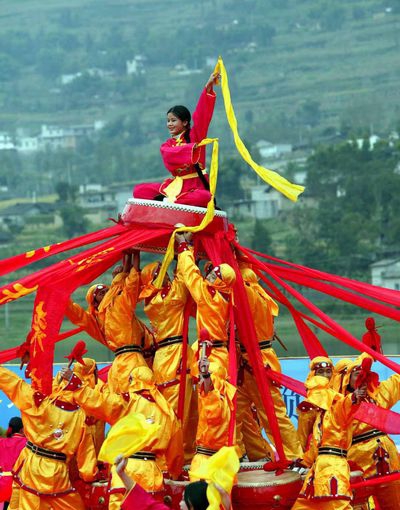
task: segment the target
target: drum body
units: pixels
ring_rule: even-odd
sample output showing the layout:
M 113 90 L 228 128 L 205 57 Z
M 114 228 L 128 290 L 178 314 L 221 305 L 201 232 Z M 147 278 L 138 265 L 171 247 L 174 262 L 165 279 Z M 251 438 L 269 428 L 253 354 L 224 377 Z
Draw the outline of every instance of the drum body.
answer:
M 75 482 L 74 484 L 81 496 L 86 509 L 89 510 L 104 510 L 108 509 L 109 497 L 108 491 L 109 481 L 95 482 L 91 484 L 80 481 L 81 482 Z
M 353 490 L 353 498 L 352 504 L 355 509 L 361 508 L 359 509 L 367 508 L 369 498 L 373 493 L 375 487 L 361 487 Z M 365 481 L 364 480 L 362 471 L 351 471 L 351 483 L 353 484 Z
M 241 462 L 240 465 L 239 472 L 250 471 L 262 471 L 264 466 L 265 465 L 267 461 L 257 461 L 255 462 Z
M 167 497 L 169 496 L 171 501 L 170 505 L 169 505 L 172 509 L 177 510 L 180 508 L 179 503 L 181 502 L 185 488 L 189 483 L 189 481 L 177 481 L 166 479 L 164 479 Z
M 180 223 L 187 226 L 196 226 L 200 225 L 206 214 L 206 209 L 200 207 L 156 201 L 131 198 L 127 202 L 121 216 L 120 220 L 124 226 L 135 225 L 139 230 L 142 224 L 146 231 L 153 225 L 168 227 L 174 227 L 175 224 Z M 157 237 L 156 241 L 148 241 L 134 247 L 144 251 L 159 253 L 165 253 L 167 247 L 172 233 L 172 228 L 170 233 Z M 212 233 L 228 231 L 228 221 L 226 212 L 217 210 L 215 212 L 212 220 L 204 230 L 204 233 Z M 205 251 L 200 241 L 198 249 L 200 256 L 205 256 Z
M 13 479 L 11 473 L 0 473 L 0 502 L 9 501 L 11 496 L 12 490 L 12 483 Z
M 291 471 L 286 471 L 277 476 L 274 472 L 267 472 L 259 470 L 241 471 L 237 474 L 238 482 L 233 488 L 232 493 L 232 502 L 234 510 L 247 510 L 254 509 L 258 510 L 281 509 L 285 509 L 289 510 L 293 505 L 299 494 L 302 484 L 301 478 L 298 473 Z

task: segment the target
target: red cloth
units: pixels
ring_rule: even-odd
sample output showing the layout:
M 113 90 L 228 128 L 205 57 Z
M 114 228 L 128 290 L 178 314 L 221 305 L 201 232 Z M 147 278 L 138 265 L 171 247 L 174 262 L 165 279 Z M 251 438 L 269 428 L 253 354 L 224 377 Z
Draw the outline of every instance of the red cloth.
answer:
M 127 497 L 121 506 L 121 510 L 134 510 L 138 509 L 143 510 L 170 510 L 170 508 L 164 504 L 155 500 L 152 495 L 148 494 L 140 485 L 136 484 L 132 490 L 129 493 Z
M 15 434 L 8 438 L 0 438 L 0 467 L 2 472 L 11 472 L 12 469 L 21 451 L 25 446 L 27 440 L 25 436 L 20 434 Z M 0 476 L 0 501 L 9 501 L 12 489 L 12 476 Z
M 118 225 L 119 236 L 97 245 L 69 258 L 10 283 L 0 288 L 0 305 L 36 291 L 31 329 L 32 331 L 30 353 L 31 358 L 30 365 L 33 386 L 43 393 L 50 394 L 52 390 L 52 368 L 54 353 L 54 347 L 62 322 L 69 297 L 78 287 L 86 285 L 109 269 L 114 264 L 121 259 L 123 251 L 135 245 L 164 236 L 168 236 L 174 228 L 169 226 L 156 227 L 152 225 L 146 230 L 132 226 L 122 227 Z M 103 232 L 104 239 L 110 237 L 106 228 Z M 88 240 L 92 243 L 92 235 L 88 233 Z M 116 227 L 109 227 L 114 233 Z M 67 241 L 64 248 L 69 250 Z M 69 242 L 74 245 L 75 239 Z

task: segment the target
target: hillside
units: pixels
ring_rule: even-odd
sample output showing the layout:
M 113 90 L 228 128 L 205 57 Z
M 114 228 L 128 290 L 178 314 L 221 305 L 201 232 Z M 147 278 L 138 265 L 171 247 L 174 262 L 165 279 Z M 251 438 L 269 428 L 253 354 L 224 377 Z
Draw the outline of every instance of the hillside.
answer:
M 312 133 L 319 134 L 328 128 L 337 129 L 341 127 L 364 128 L 372 124 L 377 129 L 389 129 L 398 123 L 399 83 L 400 9 L 397 2 L 326 0 L 205 0 L 190 2 L 151 0 L 78 0 L 51 2 L 2 0 L 0 59 L 1 103 L 0 126 L 6 130 L 21 127 L 36 129 L 41 124 L 81 123 L 100 118 L 110 121 L 128 113 L 138 118 L 137 143 L 146 145 L 163 132 L 163 113 L 171 103 L 186 102 L 192 105 L 211 68 L 207 69 L 206 61 L 222 54 L 229 72 L 234 103 L 244 130 L 251 137 L 300 140 Z M 144 56 L 145 75 L 126 76 L 125 62 L 136 55 Z M 173 70 L 178 63 L 201 70 L 199 74 L 180 74 Z M 62 85 L 60 76 L 80 72 L 84 74 L 70 84 Z M 213 126 L 218 130 L 226 124 L 220 111 Z M 110 74 L 100 77 L 87 74 L 89 69 L 99 69 Z

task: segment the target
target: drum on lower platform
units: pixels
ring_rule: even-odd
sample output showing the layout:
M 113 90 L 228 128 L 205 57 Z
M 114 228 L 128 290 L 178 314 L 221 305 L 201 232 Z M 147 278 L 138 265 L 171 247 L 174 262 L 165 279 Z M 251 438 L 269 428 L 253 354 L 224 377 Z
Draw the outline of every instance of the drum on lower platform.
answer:
M 74 484 L 81 496 L 86 509 L 89 510 L 104 510 L 108 509 L 109 498 L 108 489 L 109 485 L 108 481 L 104 481 L 94 482 L 90 484 L 80 481 L 74 482 Z
M 263 470 L 263 468 L 267 461 L 257 461 L 253 462 L 242 462 L 241 461 L 239 470 L 240 472 L 247 471 L 252 471 Z
M 170 504 L 169 506 L 173 509 L 179 510 L 180 506 L 179 505 L 183 497 L 183 494 L 187 485 L 191 482 L 187 481 L 178 481 L 166 479 L 164 479 L 167 497 L 170 496 Z
M 361 507 L 361 508 L 368 503 L 369 498 L 373 492 L 373 488 L 369 487 L 361 487 L 353 491 L 353 499 L 352 504 L 354 508 Z M 351 471 L 351 480 L 350 478 L 351 483 L 358 483 L 364 481 L 363 475 L 363 471 Z
M 237 476 L 238 482 L 233 488 L 232 493 L 232 502 L 234 510 L 244 510 L 255 509 L 259 510 L 278 509 L 290 509 L 296 500 L 302 486 L 301 476 L 297 473 L 292 471 L 285 471 L 280 475 L 276 476 L 275 472 L 268 472 L 257 470 L 239 472 Z

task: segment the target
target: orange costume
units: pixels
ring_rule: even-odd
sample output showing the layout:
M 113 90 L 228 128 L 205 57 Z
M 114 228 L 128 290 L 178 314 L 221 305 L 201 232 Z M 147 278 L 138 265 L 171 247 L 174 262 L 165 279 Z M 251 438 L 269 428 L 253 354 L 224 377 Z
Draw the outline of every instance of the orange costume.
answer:
M 259 284 L 257 276 L 251 268 L 241 266 L 241 271 L 254 322 L 257 338 L 261 352 L 262 362 L 265 367 L 269 367 L 275 371 L 281 372 L 281 367 L 277 356 L 272 346 L 272 341 L 274 333 L 274 316 L 278 315 L 278 306 Z M 263 426 L 270 440 L 273 441 L 268 419 L 265 411 L 249 359 L 244 346 L 241 345 L 243 370 L 242 385 L 238 387 L 238 415 L 237 420 L 239 429 L 246 418 L 246 410 L 254 403 Z M 288 459 L 295 459 L 301 457 L 303 452 L 294 426 L 287 414 L 286 406 L 278 386 L 271 384 L 270 389 L 279 426 L 285 454 Z
M 27 383 L 15 374 L 7 369 L 0 367 L 0 387 L 21 412 L 27 443 L 14 466 L 14 487 L 9 510 L 53 509 L 58 510 L 84 510 L 84 505 L 79 495 L 72 486 L 69 478 L 68 463 L 75 457 L 81 478 L 86 481 L 93 481 L 97 472 L 95 451 L 91 436 L 85 424 L 85 415 L 78 405 L 64 399 L 57 398 L 57 391 L 48 397 L 35 390 Z
M 75 363 L 73 371 L 77 376 L 91 388 L 96 388 L 100 391 L 104 384 L 101 380 L 97 378 L 97 368 L 95 360 L 88 358 L 83 358 L 84 364 Z M 105 422 L 87 414 L 85 422 L 92 436 L 97 456 L 100 450 L 100 449 L 105 437 Z
M 146 327 L 136 316 L 135 311 L 139 293 L 140 275 L 133 267 L 129 273 L 120 273 L 115 276 L 109 289 L 96 311 L 93 301 L 96 284 L 89 289 L 86 297 L 89 307 L 87 311 L 77 304 L 70 301 L 67 307 L 66 315 L 73 324 L 83 327 L 89 335 L 112 350 L 115 355 L 108 377 L 108 383 L 112 392 L 120 393 L 128 390 L 129 384 L 129 375 L 132 369 L 138 366 L 147 366 L 143 356 L 143 348 L 148 347 L 152 340 L 151 336 Z
M 191 465 L 191 471 L 197 471 L 199 467 L 223 446 L 228 446 L 228 434 L 229 424 L 236 388 L 226 381 L 227 374 L 224 368 L 218 368 L 215 374 L 211 373 L 211 380 L 213 384 L 211 391 L 205 392 L 200 385 L 199 390 L 199 424 L 197 429 L 196 442 L 196 454 L 193 458 Z M 191 481 L 197 480 L 191 476 Z
M 121 418 L 130 413 L 142 413 L 150 423 L 159 424 L 159 428 L 144 450 L 133 455 L 129 458 L 126 470 L 127 474 L 146 490 L 154 492 L 160 491 L 163 487 L 163 476 L 157 461 L 162 464 L 166 464 L 172 476 L 176 477 L 180 474 L 183 462 L 182 447 L 182 432 L 174 413 L 162 395 L 156 388 L 152 372 L 148 367 L 137 367 L 131 371 L 129 391 L 120 395 L 109 393 L 106 389 L 98 391 L 87 386 L 83 386 L 79 378 L 74 374 L 65 389 L 73 391 L 74 398 L 88 414 L 92 415 L 113 425 Z M 111 472 L 111 490 L 109 510 L 119 510 L 125 491 L 124 486 L 113 465 Z
M 376 429 L 365 423 L 354 420 L 352 426 L 353 437 L 351 447 L 347 458 L 352 461 L 362 469 L 364 478 L 374 478 L 392 473 L 400 470 L 400 464 L 397 449 L 392 439 L 382 431 Z M 374 403 L 383 408 L 390 409 L 400 398 L 400 374 L 395 374 L 388 379 L 380 383 L 376 389 L 369 388 L 367 401 Z M 390 510 L 398 507 L 400 500 L 400 481 L 395 481 L 382 487 L 374 486 L 374 497 L 378 500 L 380 510 Z M 346 391 L 352 371 L 360 367 L 363 358 L 369 355 L 363 354 L 350 365 L 343 381 L 343 390 Z
M 314 425 L 316 421 L 319 417 L 322 409 L 305 398 L 297 407 L 298 423 L 297 434 L 302 448 L 305 453 L 308 450 L 312 437 Z M 329 380 L 329 387 L 338 392 L 337 381 L 340 374 L 337 370 L 338 367 L 339 371 L 341 362 L 338 363 L 334 371 L 332 361 L 329 357 L 319 356 L 312 359 L 310 363 L 310 371 L 306 379 L 306 383 L 312 379 L 316 375 L 316 370 L 320 368 L 324 369 L 328 367 L 332 369 L 331 378 Z
M 228 373 L 227 326 L 229 315 L 229 302 L 233 284 L 236 277 L 234 270 L 227 264 L 219 264 L 220 276 L 212 284 L 203 277 L 195 262 L 192 249 L 184 242 L 179 244 L 178 255 L 178 262 L 177 269 L 183 277 L 184 282 L 197 306 L 196 319 L 198 339 L 202 329 L 206 329 L 213 344 L 211 349 L 211 353 L 208 357 L 210 362 L 210 373 L 216 372 L 216 368 L 223 367 Z M 194 376 L 198 376 L 197 361 L 192 367 L 192 372 Z M 197 344 L 192 347 L 197 350 Z
M 154 261 L 143 268 L 141 274 L 142 288 L 139 299 L 145 299 L 144 310 L 151 323 L 155 341 L 156 351 L 153 362 L 153 370 L 156 383 L 160 391 L 177 414 L 182 364 L 182 348 L 184 317 L 184 310 L 189 294 L 180 272 L 177 272 L 172 282 L 167 281 L 161 290 L 154 286 L 153 281 L 157 276 L 160 264 Z M 191 376 L 186 376 L 185 404 L 183 422 L 183 436 L 190 459 L 193 452 L 194 434 L 196 426 L 196 412 L 190 422 L 192 394 L 192 383 Z M 190 366 L 192 355 L 192 351 L 189 347 L 187 365 Z
M 351 510 L 352 493 L 350 487 L 350 471 L 346 456 L 351 443 L 352 433 L 350 425 L 355 408 L 351 394 L 346 398 L 329 388 L 330 382 L 326 377 L 318 376 L 308 377 L 306 382 L 307 392 L 307 401 L 320 408 L 321 410 L 313 428 L 313 435 L 309 450 L 304 454 L 302 463 L 311 467 L 307 475 L 299 496 L 292 508 L 294 510 L 303 510 L 324 508 L 324 510 Z

